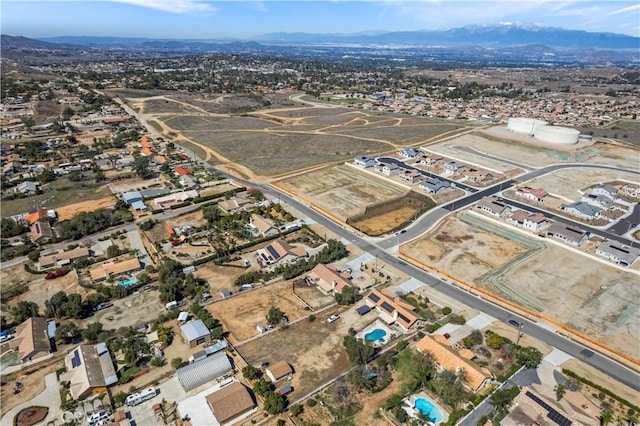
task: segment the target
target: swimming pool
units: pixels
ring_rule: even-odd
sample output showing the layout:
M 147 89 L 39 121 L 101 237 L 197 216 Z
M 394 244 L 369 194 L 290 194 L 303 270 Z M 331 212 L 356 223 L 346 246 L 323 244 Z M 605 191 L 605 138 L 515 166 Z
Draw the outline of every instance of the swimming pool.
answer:
M 135 285 L 137 282 L 138 281 L 134 278 L 136 277 L 133 277 L 119 283 L 120 286 L 127 287 Z
M 365 334 L 364 338 L 369 341 L 378 341 L 383 340 L 387 333 L 385 330 L 381 329 L 374 329 L 374 330 L 366 334 Z
M 440 423 L 443 419 L 443 415 L 439 408 L 431 401 L 425 398 L 421 397 L 415 399 L 414 408 L 420 411 L 424 415 L 429 417 L 433 423 Z

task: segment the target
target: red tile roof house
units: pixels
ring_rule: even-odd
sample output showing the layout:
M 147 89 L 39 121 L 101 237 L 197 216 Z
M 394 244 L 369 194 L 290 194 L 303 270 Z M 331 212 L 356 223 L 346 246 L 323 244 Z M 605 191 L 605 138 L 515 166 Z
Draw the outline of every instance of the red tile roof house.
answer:
M 403 329 L 407 331 L 413 327 L 421 319 L 412 312 L 415 308 L 402 300 L 398 297 L 392 298 L 377 290 L 373 290 L 365 299 L 366 305 L 376 309 L 379 313 L 379 318 L 389 324 L 397 323 Z
M 283 240 L 276 240 L 263 249 L 259 250 L 257 256 L 268 265 L 271 265 L 277 263 L 293 263 L 303 257 L 307 257 L 309 255 L 303 247 L 293 247 Z
M 541 213 L 536 213 L 534 214 L 523 210 L 519 210 L 512 213 L 510 217 L 507 221 L 517 226 L 534 232 L 538 232 L 544 228 L 546 221 L 546 217 Z
M 517 188 L 515 191 L 515 195 L 518 197 L 525 198 L 537 202 L 543 202 L 549 194 L 546 190 L 542 189 L 533 188 L 525 186 L 526 187 Z
M 337 271 L 325 264 L 318 264 L 309 272 L 308 276 L 309 282 L 316 285 L 323 293 L 328 294 L 341 293 L 345 287 L 352 287 L 351 283 L 340 275 Z
M 16 327 L 16 338 L 11 342 L 10 347 L 18 349 L 18 359 L 22 362 L 31 361 L 48 355 L 52 351 L 51 344 L 48 334 L 48 324 L 46 319 L 41 317 L 33 317 L 26 320 Z
M 175 175 L 179 177 L 187 175 L 193 175 L 194 171 L 191 169 L 180 166 L 178 166 L 174 168 L 174 171 Z

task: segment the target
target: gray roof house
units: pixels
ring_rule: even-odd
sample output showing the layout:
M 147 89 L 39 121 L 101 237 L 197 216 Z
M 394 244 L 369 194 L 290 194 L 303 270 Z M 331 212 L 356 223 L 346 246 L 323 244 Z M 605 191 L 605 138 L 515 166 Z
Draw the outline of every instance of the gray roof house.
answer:
M 359 155 L 354 158 L 354 164 L 360 167 L 365 168 L 375 166 L 376 162 L 377 161 L 373 158 L 368 156 L 361 155 Z
M 592 194 L 605 196 L 613 200 L 617 199 L 617 193 L 618 193 L 617 189 L 609 185 L 599 185 L 595 187 L 594 187 L 592 191 Z
M 449 181 L 443 180 L 437 178 L 433 178 L 428 180 L 421 183 L 420 188 L 430 193 L 435 194 L 446 190 L 450 188 L 451 184 Z
M 406 158 L 413 158 L 417 157 L 420 153 L 419 151 L 413 148 L 407 147 L 406 148 L 402 148 L 399 152 L 399 156 Z
M 600 244 L 596 250 L 596 254 L 604 257 L 621 266 L 630 267 L 637 259 L 640 254 L 640 250 L 636 248 L 622 245 L 622 244 L 612 241 L 607 241 Z
M 593 206 L 604 209 L 605 210 L 609 210 L 614 208 L 614 204 L 611 198 L 603 195 L 587 194 L 582 196 L 582 201 Z
M 136 202 L 140 202 L 144 199 L 141 193 L 136 191 L 128 191 L 130 192 L 125 192 L 121 194 L 123 201 L 128 204 L 126 205 L 131 205 Z
M 452 174 L 461 173 L 465 170 L 466 166 L 463 164 L 453 161 L 448 163 L 445 166 L 445 171 L 446 171 Z
M 557 238 L 561 240 L 569 243 L 576 246 L 580 246 L 584 241 L 588 239 L 588 232 L 578 228 L 574 227 L 562 222 L 557 221 L 551 225 L 547 231 L 547 235 Z
M 39 190 L 40 184 L 41 183 L 37 182 L 26 181 L 19 184 L 14 188 L 14 192 L 19 193 L 17 192 L 24 194 L 31 194 L 35 193 Z
M 590 220 L 598 217 L 602 211 L 602 209 L 584 202 L 576 202 L 569 204 L 565 204 L 561 206 L 562 210 L 579 217 Z

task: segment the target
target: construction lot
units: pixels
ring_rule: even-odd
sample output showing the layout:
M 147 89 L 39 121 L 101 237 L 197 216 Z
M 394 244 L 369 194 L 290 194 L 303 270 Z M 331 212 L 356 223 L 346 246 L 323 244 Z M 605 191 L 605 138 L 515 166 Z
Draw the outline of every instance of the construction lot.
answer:
M 279 182 L 297 194 L 346 221 L 348 217 L 362 213 L 367 205 L 396 198 L 406 193 L 407 189 L 393 183 L 362 172 L 346 164 L 334 167 L 315 171 Z
M 640 298 L 637 275 L 608 265 L 605 261 L 592 260 L 563 246 L 554 240 L 524 235 L 516 231 L 468 214 L 464 214 L 447 220 L 427 236 L 403 246 L 403 252 L 426 265 L 445 271 L 459 280 L 478 287 L 567 326 L 632 357 L 637 357 L 637 337 L 640 333 L 640 326 L 637 321 Z

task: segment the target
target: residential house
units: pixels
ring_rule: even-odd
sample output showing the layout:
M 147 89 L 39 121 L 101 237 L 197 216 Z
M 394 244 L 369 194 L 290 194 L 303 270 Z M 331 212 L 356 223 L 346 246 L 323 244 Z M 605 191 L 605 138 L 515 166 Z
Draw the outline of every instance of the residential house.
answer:
M 293 247 L 283 240 L 277 239 L 263 249 L 258 250 L 257 257 L 259 263 L 263 263 L 267 265 L 271 265 L 277 263 L 292 263 L 297 261 L 301 258 L 309 256 L 304 248 L 300 247 Z
M 624 184 L 621 188 L 622 191 L 626 194 L 632 197 L 640 197 L 640 185 L 632 184 Z
M 501 217 L 508 213 L 510 209 L 510 207 L 493 197 L 488 196 L 481 199 L 477 204 L 477 208 L 490 214 L 499 217 Z
M 532 213 L 522 210 L 517 210 L 511 214 L 511 216 L 506 220 L 510 223 L 522 228 L 529 230 L 533 232 L 538 232 L 542 230 L 546 224 L 546 217 L 541 213 Z
M 575 227 L 569 225 L 559 221 L 557 221 L 551 225 L 547 231 L 547 235 L 551 236 L 576 246 L 580 246 L 583 242 L 587 240 L 589 236 L 588 232 Z
M 407 148 L 402 148 L 399 152 L 400 157 L 411 159 L 417 157 L 420 153 L 420 151 L 410 147 L 405 147 Z
M 592 220 L 600 216 L 602 209 L 584 202 L 573 202 L 575 203 L 561 205 L 561 209 L 571 214 L 587 220 Z
M 479 366 L 470 360 L 474 355 L 472 351 L 458 352 L 452 348 L 444 337 L 439 335 L 433 337 L 428 335 L 419 340 L 415 348 L 420 352 L 431 354 L 435 362 L 441 370 L 446 370 L 457 375 L 462 374 L 464 378 L 463 382 L 472 392 L 479 392 L 485 389 L 490 385 L 492 378 L 492 374 L 488 369 Z
M 308 274 L 307 279 L 318 287 L 323 293 L 328 294 L 341 293 L 344 288 L 353 286 L 352 284 L 335 270 L 327 265 L 319 263 Z
M 60 376 L 60 381 L 69 382 L 69 390 L 72 397 L 75 400 L 81 399 L 87 396 L 106 392 L 108 386 L 118 383 L 118 379 L 110 351 L 105 343 L 94 344 L 80 345 L 70 352 L 65 358 L 65 366 L 67 371 Z
M 444 191 L 451 188 L 451 182 L 437 178 L 431 178 L 430 180 L 424 181 L 420 184 L 420 188 L 432 194 L 436 194 Z
M 549 195 L 547 191 L 543 189 L 533 188 L 525 186 L 526 187 L 520 187 L 516 188 L 515 193 L 516 196 L 530 200 L 536 202 L 544 202 L 547 196 Z
M 618 198 L 618 190 L 615 188 L 609 185 L 601 184 L 602 185 L 598 185 L 591 190 L 592 194 L 597 195 L 602 195 L 607 197 L 614 201 Z
M 381 319 L 389 324 L 397 323 L 402 328 L 407 331 L 413 327 L 420 319 L 417 315 L 413 313 L 414 307 L 403 301 L 398 297 L 393 298 L 375 289 L 364 298 L 366 305 L 377 310 Z
M 600 412 L 599 408 L 581 394 L 575 394 L 570 403 L 559 402 L 552 387 L 547 388 L 537 385 L 529 385 L 523 389 L 514 400 L 508 413 L 500 422 L 500 426 L 511 426 L 534 425 L 555 426 L 559 425 L 566 426 L 574 425 L 587 426 L 601 426 L 600 419 L 594 414 Z
M 192 169 L 180 166 L 178 166 L 174 168 L 174 174 L 178 177 L 180 177 L 188 175 L 193 176 L 194 173 Z
M 250 218 L 250 223 L 249 225 L 255 235 L 262 237 L 264 237 L 278 234 L 279 231 L 272 220 L 263 217 L 257 214 L 252 214 Z
M 460 162 L 451 161 L 445 165 L 445 171 L 451 174 L 459 174 L 464 172 L 466 168 L 467 167 L 463 164 L 459 163 Z
M 600 244 L 596 250 L 596 254 L 604 257 L 621 266 L 630 267 L 637 259 L 640 254 L 640 250 L 634 247 L 626 246 L 614 241 L 607 241 Z
M 90 256 L 89 248 L 80 246 L 74 249 L 44 256 L 39 257 L 39 264 L 41 269 L 46 269 L 54 267 L 59 267 L 67 265 L 75 260 L 85 258 Z
M 400 168 L 397 164 L 387 163 L 382 163 L 377 166 L 377 170 L 381 173 L 387 176 L 395 175 L 399 173 L 400 172 Z
M 153 143 L 150 140 L 146 135 L 142 135 L 140 142 L 142 148 L 141 149 L 141 154 L 145 156 L 152 156 L 154 155 L 153 151 L 154 147 Z
M 412 184 L 420 181 L 422 177 L 421 173 L 419 171 L 412 169 L 404 169 L 403 171 L 399 173 L 399 178 Z
M 198 184 L 197 182 L 193 176 L 188 174 L 179 177 L 179 181 L 180 185 L 184 188 L 192 188 L 197 186 Z
M 181 326 L 181 331 L 184 341 L 189 345 L 190 349 L 203 344 L 210 344 L 212 340 L 211 335 L 211 331 L 207 328 L 202 320 L 198 319 L 186 323 Z
M 293 374 L 293 370 L 291 366 L 285 361 L 281 360 L 269 366 L 265 369 L 265 373 L 270 380 L 274 383 L 292 374 Z
M 141 269 L 143 267 L 137 257 L 132 259 L 115 262 L 112 261 L 96 266 L 89 270 L 92 281 L 96 282 L 104 280 L 133 272 Z
M 2 170 L 2 175 L 5 176 L 10 176 L 21 172 L 22 170 L 22 164 L 16 161 L 8 161 L 7 163 L 3 165 Z
M 427 166 L 433 166 L 437 165 L 442 164 L 444 163 L 444 159 L 442 157 L 430 156 L 426 156 L 420 160 L 419 164 Z
M 593 206 L 599 208 L 603 210 L 611 210 L 615 208 L 613 201 L 608 197 L 603 195 L 589 194 L 583 195 L 583 196 L 581 201 Z
M 218 202 L 218 206 L 226 213 L 233 213 L 237 212 L 242 211 L 249 207 L 252 203 L 245 199 L 237 197 L 233 197 L 228 200 L 222 200 Z
M 199 196 L 198 192 L 195 190 L 187 190 L 189 191 L 184 191 L 173 193 L 153 199 L 153 203 L 160 209 L 166 209 L 172 205 L 182 203 L 188 201 L 186 200 L 194 199 Z
M 360 155 L 359 155 L 354 158 L 354 164 L 359 167 L 365 168 L 372 167 L 376 165 L 376 160 L 372 157 Z
M 52 352 L 51 342 L 48 332 L 48 323 L 46 319 L 41 317 L 30 317 L 16 327 L 16 338 L 10 342 L 10 348 L 17 348 L 18 358 L 22 363 L 38 359 L 45 356 Z
M 37 207 L 31 210 L 30 210 L 28 214 L 24 216 L 23 220 L 26 224 L 31 225 L 37 222 L 41 221 L 46 220 L 50 217 L 49 213 L 46 208 L 41 207 Z
M 23 194 L 27 195 L 36 194 L 40 189 L 40 184 L 41 183 L 37 182 L 26 181 L 19 184 L 14 188 L 14 192 Z
M 250 412 L 256 408 L 256 402 L 247 388 L 241 382 L 235 381 L 206 396 L 205 399 L 212 413 L 220 425 L 231 424 L 232 421 Z
M 464 176 L 469 180 L 476 183 L 481 183 L 488 182 L 494 179 L 493 175 L 487 172 L 474 169 L 469 170 L 464 172 Z
M 40 244 L 45 243 L 55 237 L 55 234 L 49 223 L 46 221 L 39 221 L 41 222 L 36 222 L 31 225 L 29 237 L 32 242 Z

